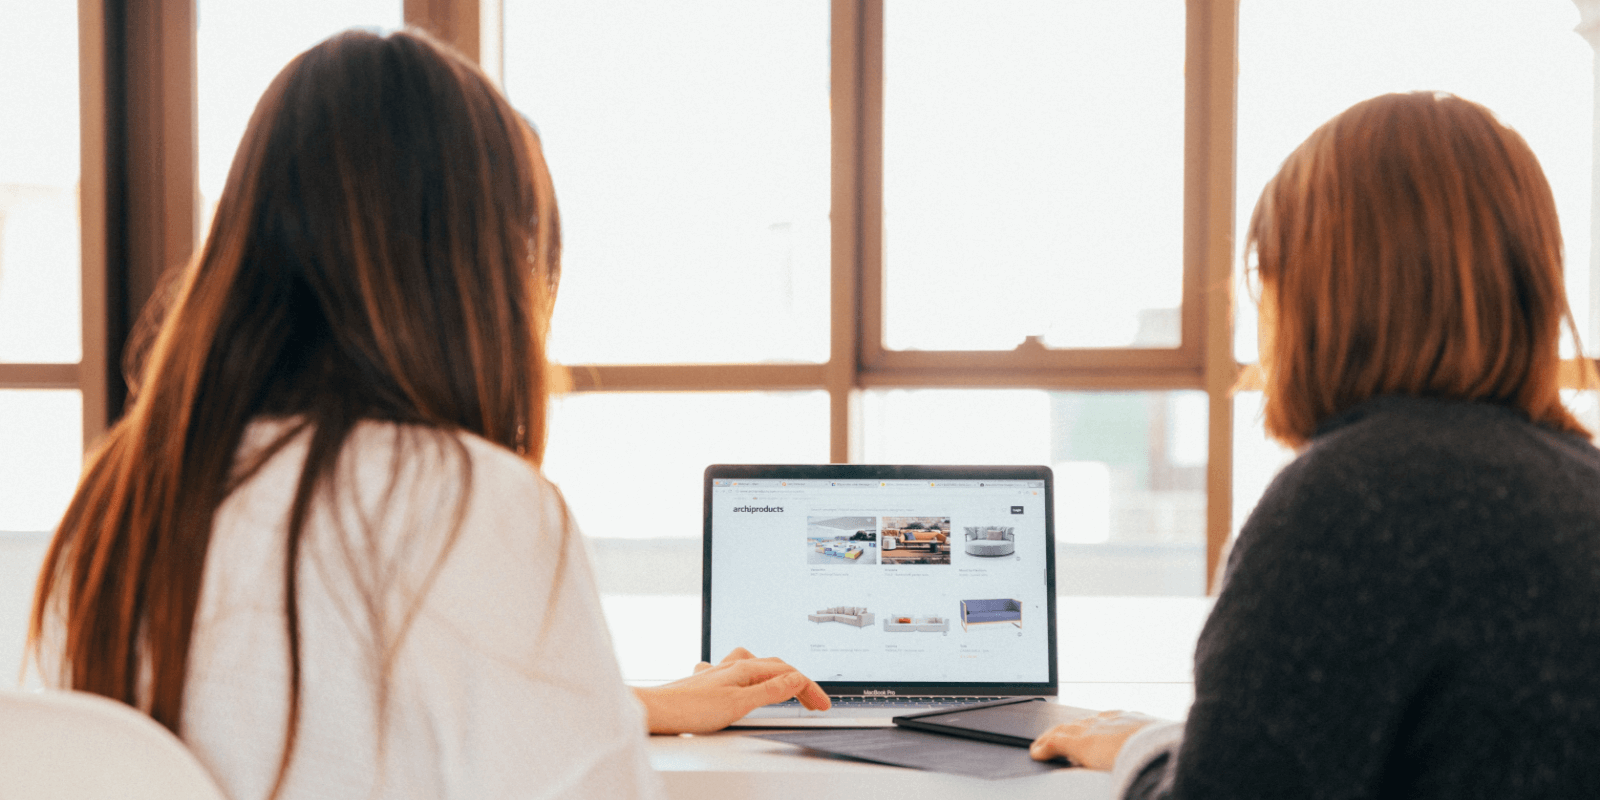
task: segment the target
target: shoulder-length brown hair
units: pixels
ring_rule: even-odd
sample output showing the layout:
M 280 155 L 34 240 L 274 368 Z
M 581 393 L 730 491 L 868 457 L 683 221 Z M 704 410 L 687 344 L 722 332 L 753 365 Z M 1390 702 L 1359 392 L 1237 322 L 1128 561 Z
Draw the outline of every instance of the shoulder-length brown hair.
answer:
M 547 393 L 544 342 L 558 274 L 559 226 L 552 187 L 535 133 L 473 65 L 420 34 L 349 32 L 330 39 L 294 58 L 261 98 L 238 150 L 205 244 L 180 281 L 170 312 L 154 340 L 134 403 L 90 461 L 49 550 L 36 594 L 29 636 L 36 655 L 46 626 L 60 639 L 62 682 L 138 706 L 175 732 L 180 728 L 187 664 L 204 563 L 217 507 L 265 456 L 240 469 L 234 464 L 244 430 L 254 418 L 275 417 L 296 420 L 268 454 L 296 435 L 309 435 L 308 454 L 289 515 L 285 586 L 291 666 L 288 765 L 299 708 L 297 550 L 312 499 L 329 488 L 345 437 L 364 419 L 473 433 L 539 462 L 542 454 Z
M 1249 225 L 1246 254 L 1255 256 L 1262 299 L 1266 430 L 1292 447 L 1305 444 L 1322 422 L 1376 395 L 1393 394 L 1485 401 L 1521 409 L 1535 421 L 1567 432 L 1588 433 L 1561 404 L 1558 382 L 1560 324 L 1572 325 L 1562 281 L 1562 245 L 1552 193 L 1535 156 L 1522 138 L 1482 106 L 1446 93 L 1387 94 L 1358 103 L 1323 125 L 1292 153 L 1263 191 Z

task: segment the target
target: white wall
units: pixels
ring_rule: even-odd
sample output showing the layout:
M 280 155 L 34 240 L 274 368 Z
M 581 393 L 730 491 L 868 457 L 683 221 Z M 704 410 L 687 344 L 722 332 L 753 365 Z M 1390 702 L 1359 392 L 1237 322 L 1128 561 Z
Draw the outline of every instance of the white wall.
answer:
M 0 532 L 0 687 L 8 688 L 15 685 L 20 669 L 27 628 L 27 617 L 37 576 L 49 539 L 48 533 L 22 533 Z

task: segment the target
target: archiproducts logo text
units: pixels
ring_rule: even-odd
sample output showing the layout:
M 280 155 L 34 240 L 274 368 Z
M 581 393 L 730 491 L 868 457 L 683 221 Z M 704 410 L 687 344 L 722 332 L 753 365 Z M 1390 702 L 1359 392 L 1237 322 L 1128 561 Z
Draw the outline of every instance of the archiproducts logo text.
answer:
M 780 506 L 758 506 L 746 506 L 736 507 L 731 510 L 735 513 L 780 513 L 784 512 L 784 508 Z

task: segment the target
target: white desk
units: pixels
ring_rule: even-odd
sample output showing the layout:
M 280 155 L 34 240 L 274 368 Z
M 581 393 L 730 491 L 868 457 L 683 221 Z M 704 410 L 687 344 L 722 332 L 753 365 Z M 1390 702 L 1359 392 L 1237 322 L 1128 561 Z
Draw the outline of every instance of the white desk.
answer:
M 669 797 L 680 800 L 749 798 L 753 800 L 857 800 L 892 800 L 905 797 L 952 798 L 1005 798 L 1009 800 L 1104 800 L 1110 791 L 1109 773 L 1069 768 L 1043 775 L 1000 780 L 992 780 L 879 765 L 813 754 L 789 744 L 750 738 L 748 734 L 764 731 L 728 731 L 708 735 L 686 736 L 652 736 L 648 747 L 652 764 L 661 774 Z M 1068 684 L 1061 687 L 1063 698 L 1071 704 L 1148 709 L 1179 705 L 1179 713 L 1162 715 L 1179 719 L 1192 698 L 1192 687 L 1188 684 Z M 1110 704 L 1083 702 L 1094 697 L 1124 701 Z
M 651 763 L 661 774 L 669 797 L 675 800 L 695 800 L 749 798 L 763 800 L 850 800 L 854 798 L 882 800 L 907 797 L 991 799 L 1002 795 L 1007 800 L 1102 800 L 1109 792 L 1109 774 L 1079 769 L 1065 769 L 1043 775 L 997 781 L 893 767 L 811 755 L 792 745 L 750 738 L 743 732 L 726 731 L 714 734 L 693 736 L 652 736 L 649 744 Z

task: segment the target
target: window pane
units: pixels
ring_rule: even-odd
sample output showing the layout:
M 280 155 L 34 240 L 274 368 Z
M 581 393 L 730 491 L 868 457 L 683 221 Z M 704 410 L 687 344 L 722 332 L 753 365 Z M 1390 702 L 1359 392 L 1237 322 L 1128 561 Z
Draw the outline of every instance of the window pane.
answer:
M 81 393 L 76 390 L 0 390 L 0 473 L 0 531 L 53 531 L 76 486 L 82 463 L 82 438 Z
M 699 593 L 704 468 L 713 463 L 825 463 L 828 459 L 828 402 L 826 392 L 698 393 L 580 393 L 558 399 L 552 410 L 545 474 L 559 485 L 596 553 L 603 593 Z
M 582 393 L 563 396 L 553 404 L 544 473 L 560 487 L 587 539 L 612 637 L 625 678 L 632 680 L 667 680 L 684 676 L 699 658 L 698 628 L 702 566 L 702 474 L 711 463 L 825 463 L 828 459 L 828 398 L 825 392 L 697 393 Z
M 1258 502 L 1265 489 L 1281 468 L 1290 462 L 1296 454 L 1291 450 L 1266 436 L 1263 425 L 1263 394 L 1258 391 L 1241 391 L 1234 396 L 1233 534 L 1236 535 Z
M 78 24 L 75 3 L 7 3 L 0 39 L 0 88 L 0 362 L 75 363 L 81 359 L 79 238 L 78 207 L 79 155 Z
M 1537 155 L 1552 186 L 1563 223 L 1568 292 L 1580 330 L 1588 342 L 1597 342 L 1591 217 L 1594 51 L 1574 29 L 1580 16 L 1571 0 L 1528 0 L 1511 4 L 1492 0 L 1410 0 L 1357 0 L 1314 4 L 1245 0 L 1240 11 L 1237 218 L 1239 245 L 1260 190 L 1292 149 L 1324 121 L 1359 100 L 1392 91 L 1443 90 L 1483 104 L 1522 134 Z M 1256 359 L 1254 304 L 1241 301 L 1235 353 L 1246 363 Z
M 1069 595 L 1195 595 L 1204 593 L 1205 490 L 1208 404 L 1203 392 L 1049 392 L 1041 390 L 897 390 L 867 391 L 864 397 L 864 459 L 872 463 L 969 463 L 1049 465 L 1054 471 L 1058 564 L 1057 591 Z
M 28 626 L 28 615 L 33 601 L 33 591 L 50 538 L 49 534 L 43 532 L 23 533 L 0 532 L 0 675 L 5 675 L 7 688 L 11 688 L 21 669 Z
M 226 179 L 234 154 L 257 102 L 273 78 L 295 55 L 333 34 L 354 27 L 393 29 L 402 26 L 402 0 L 285 0 L 269 3 L 243 3 L 232 0 L 198 0 L 197 60 L 199 176 L 204 233 Z
M 1560 393 L 1563 403 L 1579 422 L 1587 428 L 1592 433 L 1591 440 L 1595 438 L 1592 434 L 1600 434 L 1600 393 L 1595 390 L 1569 390 L 1563 389 Z
M 892 349 L 1011 349 L 1033 334 L 1052 347 L 1176 347 L 1180 342 L 1185 17 L 1183 4 L 1167 1 L 1066 3 L 1044 0 L 998 4 L 957 0 L 889 0 L 885 9 L 884 211 L 886 296 L 884 341 Z
M 513 102 L 538 125 L 556 185 L 563 226 L 563 276 L 550 347 L 565 363 L 819 361 L 827 359 L 830 189 L 829 20 L 826 2 L 755 3 L 727 0 L 689 4 L 575 0 L 510 0 L 505 4 L 506 88 Z

